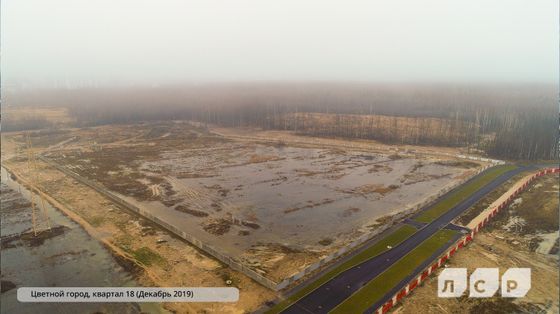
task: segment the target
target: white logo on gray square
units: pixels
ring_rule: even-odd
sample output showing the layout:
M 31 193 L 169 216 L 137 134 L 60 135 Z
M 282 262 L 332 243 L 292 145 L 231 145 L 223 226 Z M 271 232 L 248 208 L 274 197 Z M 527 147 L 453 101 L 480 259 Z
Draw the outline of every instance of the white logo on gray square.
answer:
M 502 297 L 506 297 L 515 298 L 523 297 L 527 294 L 531 287 L 531 268 L 510 268 L 502 275 L 501 288 L 501 293 Z
M 462 295 L 466 290 L 467 286 L 467 268 L 447 268 L 442 271 L 438 277 L 438 296 L 444 298 L 458 297 Z

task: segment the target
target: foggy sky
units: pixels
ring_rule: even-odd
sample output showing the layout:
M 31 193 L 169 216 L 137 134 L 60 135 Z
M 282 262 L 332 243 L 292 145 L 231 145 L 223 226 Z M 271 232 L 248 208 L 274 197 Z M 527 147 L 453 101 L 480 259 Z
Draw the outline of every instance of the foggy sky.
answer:
M 183 82 L 289 80 L 395 81 L 510 82 L 535 82 L 554 83 L 558 81 L 558 0 L 368 0 L 364 1 L 292 0 L 94 0 L 3 0 L 1 4 L 1 70 L 3 86 L 59 86 L 127 84 L 161 84 Z

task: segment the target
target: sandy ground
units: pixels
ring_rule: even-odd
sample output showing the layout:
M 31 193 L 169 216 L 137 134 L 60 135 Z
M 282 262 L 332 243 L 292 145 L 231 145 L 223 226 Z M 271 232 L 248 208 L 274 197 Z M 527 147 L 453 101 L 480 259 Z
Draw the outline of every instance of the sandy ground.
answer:
M 557 260 L 548 256 L 529 252 L 518 248 L 486 232 L 482 232 L 471 244 L 463 250 L 459 250 L 447 264 L 448 267 L 467 267 L 469 275 L 475 268 L 488 267 L 498 267 L 501 274 L 511 267 L 529 267 L 532 271 L 532 287 L 526 297 L 517 299 L 503 299 L 498 297 L 478 299 L 465 297 L 457 298 L 437 298 L 437 276 L 441 270 L 427 280 L 421 287 L 416 289 L 412 294 L 404 299 L 400 306 L 395 309 L 394 313 L 410 314 L 423 313 L 547 313 L 558 313 L 559 277 Z
M 558 175 L 547 175 L 537 179 L 527 190 L 519 195 L 506 210 L 497 215 L 488 226 L 488 230 L 494 234 L 502 237 L 507 241 L 519 247 L 523 247 L 532 252 L 536 251 L 542 254 L 558 255 L 559 203 L 559 179 Z
M 558 175 L 546 175 L 536 179 L 527 190 L 514 199 L 511 205 L 505 210 L 500 212 L 485 226 L 486 230 L 517 247 L 522 247 L 530 251 L 554 255 L 558 254 L 559 202 L 559 179 Z M 476 204 L 457 221 L 465 226 L 470 219 L 474 218 L 475 214 L 490 205 L 490 203 L 512 186 L 515 181 L 530 173 L 523 173 L 513 178 Z

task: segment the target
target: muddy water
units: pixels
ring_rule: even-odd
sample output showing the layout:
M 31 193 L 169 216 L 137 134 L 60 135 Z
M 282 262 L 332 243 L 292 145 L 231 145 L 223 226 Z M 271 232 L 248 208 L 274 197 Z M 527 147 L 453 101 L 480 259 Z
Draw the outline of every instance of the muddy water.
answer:
M 151 304 L 101 303 L 19 303 L 16 298 L 17 287 L 28 286 L 136 286 L 135 281 L 114 259 L 108 250 L 96 240 L 92 238 L 77 224 L 47 203 L 45 204 L 52 226 L 66 226 L 64 234 L 47 239 L 40 245 L 32 246 L 22 241 L 12 241 L 10 246 L 1 250 L 1 278 L 4 283 L 9 282 L 15 284 L 16 288 L 1 293 L 1 313 L 92 313 L 96 312 L 109 313 L 139 313 L 143 312 L 162 313 L 159 305 Z M 2 166 L 1 174 L 2 182 L 1 209 L 1 233 L 3 237 L 31 229 L 31 210 L 29 206 L 30 192 L 18 183 L 8 178 L 8 174 Z
M 212 176 L 197 178 L 167 178 L 189 207 L 209 213 L 209 217 L 197 217 L 168 208 L 159 202 L 139 202 L 132 198 L 123 196 L 126 200 L 139 206 L 210 244 L 234 256 L 238 256 L 251 246 L 260 243 L 278 243 L 310 249 L 319 247 L 318 242 L 323 239 L 350 239 L 367 230 L 378 218 L 399 212 L 433 194 L 456 181 L 455 176 L 462 173 L 461 169 L 433 164 L 413 158 L 391 159 L 387 156 L 357 152 L 342 152 L 320 149 L 256 145 L 226 153 L 225 159 L 220 159 L 220 155 L 207 152 L 199 154 L 187 153 L 176 153 L 153 163 L 146 163 L 143 169 L 154 169 L 163 165 L 171 168 L 171 173 L 186 172 L 208 174 Z M 254 222 L 261 227 L 256 230 L 237 225 L 231 226 L 230 231 L 222 236 L 211 235 L 200 227 L 210 219 L 223 217 L 229 214 L 241 220 Z M 360 193 L 360 188 L 368 185 L 386 187 L 393 185 L 399 187 L 385 194 L 375 193 Z M 265 162 L 247 162 L 253 156 L 272 156 L 276 158 Z M 243 228 L 249 235 L 238 233 Z M 423 165 L 417 168 L 419 161 Z

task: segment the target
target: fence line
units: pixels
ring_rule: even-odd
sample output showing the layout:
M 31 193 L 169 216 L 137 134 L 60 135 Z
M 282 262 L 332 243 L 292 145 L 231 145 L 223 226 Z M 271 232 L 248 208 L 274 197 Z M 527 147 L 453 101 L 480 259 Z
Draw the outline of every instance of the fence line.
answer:
M 243 265 L 230 257 L 219 252 L 211 246 L 206 244 L 176 227 L 166 222 L 146 211 L 136 206 L 125 201 L 116 195 L 108 191 L 101 185 L 77 174 L 64 167 L 41 156 L 38 158 L 65 174 L 95 190 L 117 204 L 148 220 L 185 240 L 196 247 L 200 249 L 236 270 L 241 272 L 266 287 L 275 290 L 279 289 L 277 283 L 265 277 L 253 270 Z
M 560 168 L 549 168 L 528 176 L 521 180 L 500 197 L 478 216 L 472 221 L 476 222 L 475 227 L 466 235 L 455 242 L 449 250 L 438 257 L 434 263 L 426 268 L 414 279 L 398 292 L 390 299 L 373 312 L 377 314 L 385 314 L 403 298 L 406 296 L 439 267 L 460 249 L 464 247 L 468 242 L 472 241 L 476 233 L 478 233 L 483 226 L 502 209 L 509 205 L 517 195 L 524 191 L 532 181 L 541 176 L 552 173 L 560 173 Z

